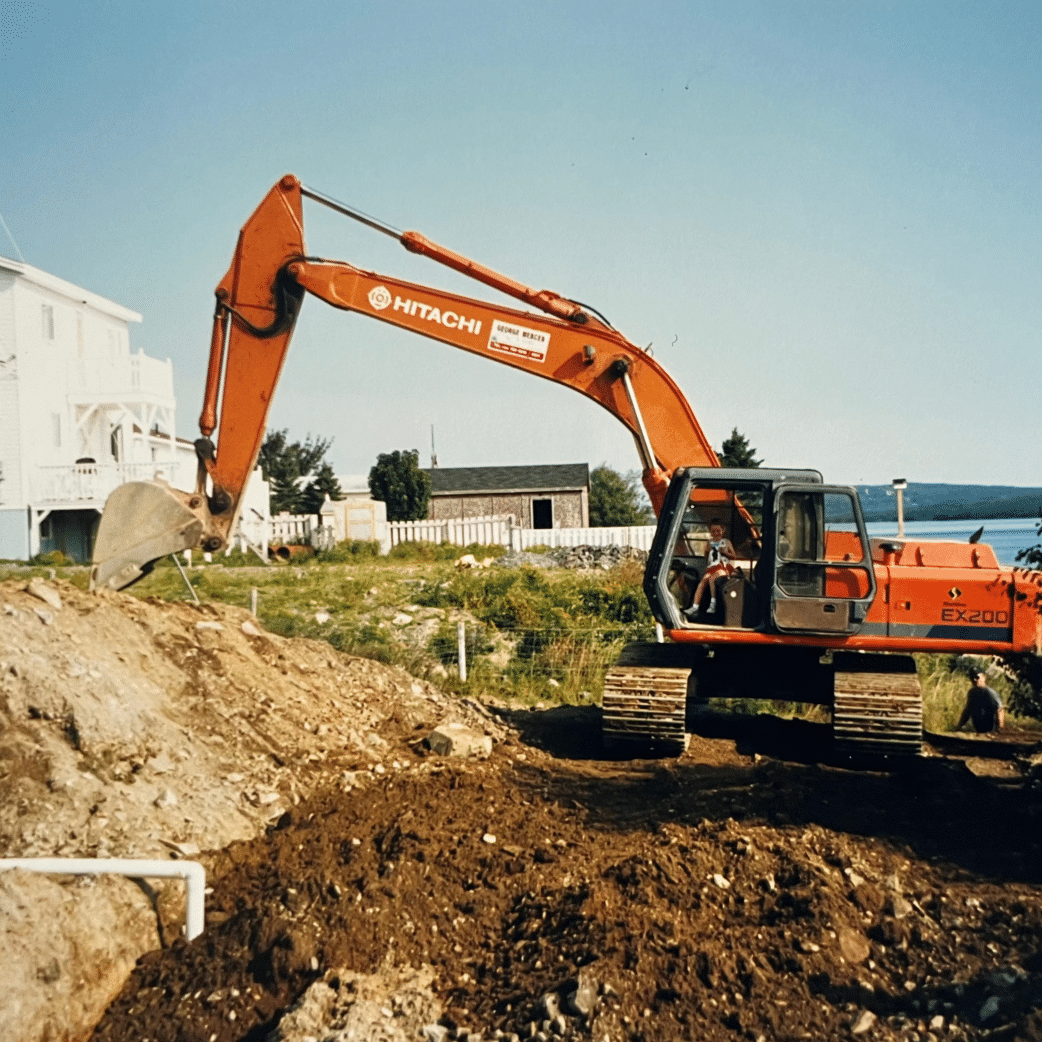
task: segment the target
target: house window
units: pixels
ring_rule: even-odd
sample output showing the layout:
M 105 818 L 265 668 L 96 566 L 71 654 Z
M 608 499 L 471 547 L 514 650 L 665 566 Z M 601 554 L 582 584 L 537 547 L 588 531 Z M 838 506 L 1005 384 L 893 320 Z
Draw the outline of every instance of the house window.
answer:
M 553 508 L 552 498 L 532 499 L 532 507 L 533 529 L 553 529 Z
M 44 304 L 42 307 L 42 334 L 45 340 L 53 340 L 55 335 L 54 328 L 54 309 L 52 305 Z
M 52 416 L 52 421 L 53 443 L 55 448 L 60 448 L 62 444 L 62 426 L 60 414 L 54 413 Z

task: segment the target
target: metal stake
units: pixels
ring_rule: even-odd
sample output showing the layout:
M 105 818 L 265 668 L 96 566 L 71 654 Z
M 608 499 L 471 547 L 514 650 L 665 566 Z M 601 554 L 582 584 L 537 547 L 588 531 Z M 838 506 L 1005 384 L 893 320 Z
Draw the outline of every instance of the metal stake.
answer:
M 171 554 L 170 556 L 174 561 L 188 589 L 197 605 L 201 603 L 189 579 L 176 554 Z

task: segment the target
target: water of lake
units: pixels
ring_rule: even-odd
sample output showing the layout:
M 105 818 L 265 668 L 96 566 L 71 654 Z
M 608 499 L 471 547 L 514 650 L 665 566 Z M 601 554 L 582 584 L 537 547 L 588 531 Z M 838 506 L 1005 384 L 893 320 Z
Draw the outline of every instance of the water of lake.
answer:
M 910 521 L 905 523 L 905 535 L 909 538 L 967 541 L 970 535 L 983 525 L 984 533 L 980 541 L 992 546 L 1000 563 L 1004 565 L 1014 565 L 1017 552 L 1040 543 L 1037 533 L 1038 521 L 1031 519 L 993 519 L 989 520 L 927 521 Z M 891 536 L 896 537 L 897 525 L 896 520 L 892 522 L 870 522 L 866 525 L 869 536 L 874 538 Z

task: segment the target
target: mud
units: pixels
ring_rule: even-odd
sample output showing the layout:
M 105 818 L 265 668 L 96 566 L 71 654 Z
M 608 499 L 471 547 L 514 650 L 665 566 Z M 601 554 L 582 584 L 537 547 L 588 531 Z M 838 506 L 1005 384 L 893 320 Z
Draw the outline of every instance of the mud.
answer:
M 737 725 L 746 754 L 729 738 L 700 738 L 678 762 L 605 761 L 597 749 L 596 711 L 557 711 L 570 748 L 586 744 L 586 758 L 556 756 L 545 726 L 523 729 L 487 763 L 459 764 L 428 759 L 354 793 L 325 792 L 291 810 L 264 839 L 233 845 L 214 861 L 210 920 L 204 939 L 146 956 L 93 1038 L 216 1042 L 265 1038 L 289 1006 L 314 983 L 344 1010 L 358 1001 L 348 976 L 428 969 L 440 1026 L 456 1037 L 539 1036 L 645 1040 L 834 1038 L 1042 1038 L 1042 900 L 1038 793 L 1019 776 L 1002 781 L 975 776 L 960 759 L 935 757 L 890 772 L 787 761 L 756 752 L 755 727 Z M 374 1037 L 404 1017 L 392 988 L 360 1038 Z M 789 727 L 792 749 L 814 749 L 814 728 Z M 296 1038 L 352 1038 L 331 1021 Z

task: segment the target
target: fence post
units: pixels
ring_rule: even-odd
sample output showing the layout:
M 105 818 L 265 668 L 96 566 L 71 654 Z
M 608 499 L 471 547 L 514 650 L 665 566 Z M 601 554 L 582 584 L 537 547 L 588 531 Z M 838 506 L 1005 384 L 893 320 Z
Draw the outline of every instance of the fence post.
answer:
M 464 622 L 460 621 L 457 624 L 459 671 L 460 678 L 462 682 L 466 682 L 467 676 L 466 654 L 465 641 L 465 627 Z
M 251 614 L 255 617 L 257 616 L 258 598 L 258 588 L 251 588 L 250 607 Z

